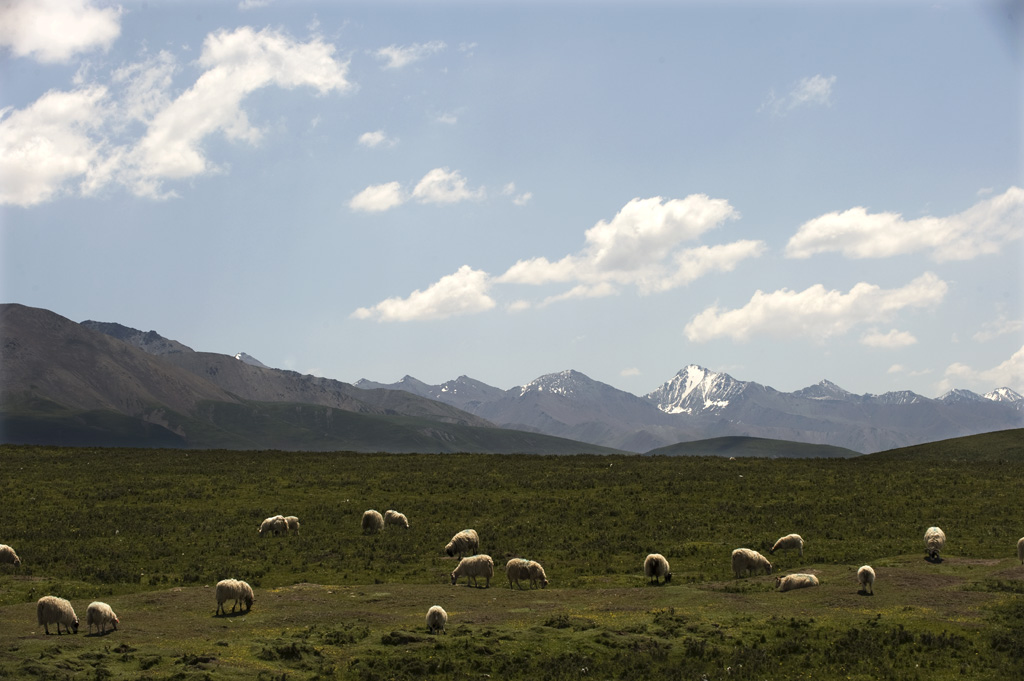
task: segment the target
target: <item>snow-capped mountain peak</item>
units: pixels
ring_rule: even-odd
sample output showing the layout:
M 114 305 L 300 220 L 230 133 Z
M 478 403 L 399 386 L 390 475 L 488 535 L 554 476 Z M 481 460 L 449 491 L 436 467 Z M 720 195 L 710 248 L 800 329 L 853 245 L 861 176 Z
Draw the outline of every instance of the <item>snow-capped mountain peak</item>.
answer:
M 846 400 L 854 397 L 853 394 L 847 391 L 831 381 L 823 380 L 818 383 L 797 391 L 793 394 L 810 399 L 837 399 Z
M 671 414 L 685 413 L 689 414 L 722 409 L 729 405 L 730 400 L 743 391 L 747 387 L 745 383 L 737 381 L 727 374 L 714 372 L 692 363 L 679 371 L 674 377 L 657 389 L 644 397 L 654 402 L 661 411 Z
M 573 396 L 585 391 L 589 392 L 592 388 L 594 381 L 587 376 L 575 370 L 566 370 L 561 372 L 543 375 L 526 385 L 520 387 L 520 397 L 533 393 L 545 393 L 564 396 Z
M 269 367 L 250 355 L 244 352 L 240 352 L 235 355 L 235 359 L 241 361 L 246 364 L 258 367 L 265 368 L 271 368 Z
M 983 397 L 990 400 L 997 402 L 1015 403 L 1019 404 L 1024 402 L 1024 396 L 1007 387 L 1002 387 L 985 394 Z
M 954 389 L 947 392 L 938 398 L 939 401 L 947 403 L 955 403 L 976 402 L 983 401 L 985 398 L 978 394 L 966 389 Z

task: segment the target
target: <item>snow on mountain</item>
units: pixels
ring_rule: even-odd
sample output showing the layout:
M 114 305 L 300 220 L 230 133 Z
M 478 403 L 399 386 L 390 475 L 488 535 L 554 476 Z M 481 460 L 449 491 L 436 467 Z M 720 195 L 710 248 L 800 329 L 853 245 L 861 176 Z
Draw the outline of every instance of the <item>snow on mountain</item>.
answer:
M 592 394 L 597 383 L 580 372 L 573 370 L 567 370 L 561 372 L 543 375 L 526 385 L 519 387 L 519 396 L 524 397 L 532 393 L 544 393 L 566 397 L 579 397 Z
M 966 389 L 954 389 L 947 392 L 938 398 L 938 401 L 951 404 L 977 402 L 981 402 L 986 399 L 978 394 Z
M 692 363 L 678 372 L 674 377 L 657 389 L 644 396 L 647 400 L 654 402 L 659 410 L 669 414 L 693 414 L 724 409 L 730 402 L 747 388 L 748 384 L 734 379 L 727 374 L 713 372 Z
M 1024 396 L 1007 387 L 1002 387 L 985 394 L 983 398 L 997 402 L 1004 402 L 1014 404 L 1020 404 L 1024 403 Z
M 264 368 L 271 368 L 269 367 L 250 355 L 244 352 L 240 352 L 235 355 L 235 359 L 241 361 L 246 364 L 253 366 Z
M 832 382 L 827 380 L 822 380 L 818 384 L 793 392 L 794 395 L 810 399 L 832 399 L 847 400 L 856 399 L 855 395 L 849 392 Z
M 875 402 L 887 405 L 899 405 L 914 404 L 926 401 L 928 399 L 918 394 L 908 390 L 901 391 L 892 391 L 879 395 L 870 395 L 866 396 Z

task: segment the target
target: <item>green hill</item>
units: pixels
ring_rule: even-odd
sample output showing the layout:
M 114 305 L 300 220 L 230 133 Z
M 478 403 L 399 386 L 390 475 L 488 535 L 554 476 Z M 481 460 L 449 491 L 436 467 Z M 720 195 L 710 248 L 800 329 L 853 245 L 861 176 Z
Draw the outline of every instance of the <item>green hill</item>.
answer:
M 773 458 L 811 458 L 852 457 L 860 455 L 859 452 L 840 447 L 762 438 L 737 436 L 728 436 L 675 444 L 648 451 L 647 455 L 678 456 L 768 457 Z

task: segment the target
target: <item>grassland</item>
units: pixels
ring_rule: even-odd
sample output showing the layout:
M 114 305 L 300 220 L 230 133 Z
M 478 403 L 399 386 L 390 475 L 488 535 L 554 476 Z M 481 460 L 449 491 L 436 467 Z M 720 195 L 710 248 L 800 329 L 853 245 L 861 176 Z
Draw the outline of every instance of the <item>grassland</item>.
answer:
M 0 542 L 15 546 L 24 563 L 19 571 L 0 565 L 0 678 L 69 679 L 578 679 L 878 679 L 1024 678 L 1024 570 L 1013 551 L 1024 529 L 1019 483 L 1024 477 L 1024 431 L 1007 431 L 907 450 L 850 459 L 776 459 L 701 457 L 476 455 L 407 455 L 0 447 Z M 441 552 L 450 535 L 466 527 L 478 529 L 482 547 L 501 567 L 513 555 L 541 560 L 553 584 L 545 590 L 511 591 L 500 568 L 489 590 L 448 585 L 455 562 Z M 782 594 L 774 591 L 774 577 L 732 578 L 728 553 L 740 545 L 762 550 L 789 531 L 804 535 L 806 555 L 776 554 L 776 572 L 815 572 L 821 587 Z M 35 622 L 35 600 L 48 593 L 70 598 L 83 622 L 78 636 L 45 636 Z M 248 580 L 257 593 L 251 613 L 215 618 L 214 583 L 227 576 Z M 363 537 L 358 520 L 366 508 L 396 509 L 408 515 L 412 527 Z M 85 636 L 84 608 L 94 599 L 108 601 L 121 618 L 121 630 L 104 636 Z M 303 530 L 298 537 L 258 538 L 256 528 L 264 517 L 277 512 L 300 516 Z M 673 581 L 665 587 L 648 586 L 641 569 L 648 552 L 663 552 L 672 563 Z M 921 537 L 929 525 L 941 525 L 949 538 L 941 564 L 926 562 Z M 429 636 L 423 623 L 427 608 L 437 602 L 450 613 L 448 635 Z M 858 593 L 854 571 L 867 562 L 879 573 L 874 596 Z

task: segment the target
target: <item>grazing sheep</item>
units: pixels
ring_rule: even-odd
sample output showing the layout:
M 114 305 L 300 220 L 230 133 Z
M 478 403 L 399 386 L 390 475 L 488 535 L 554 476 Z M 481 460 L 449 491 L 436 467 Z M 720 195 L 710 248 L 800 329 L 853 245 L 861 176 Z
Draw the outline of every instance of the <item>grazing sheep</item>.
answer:
M 493 559 L 488 555 L 481 554 L 462 558 L 459 564 L 451 574 L 451 584 L 455 585 L 460 577 L 467 576 L 467 587 L 471 578 L 473 582 L 473 586 L 478 586 L 477 578 L 482 577 L 486 578 L 486 584 L 484 588 L 489 588 L 489 583 L 490 579 L 493 575 L 494 570 Z
M 429 633 L 433 634 L 437 632 L 446 633 L 445 629 L 446 627 L 448 616 L 445 610 L 440 605 L 434 605 L 429 608 L 426 617 L 426 622 Z
M 65 599 L 53 596 L 44 596 L 37 601 L 37 619 L 39 625 L 43 625 L 47 635 L 49 635 L 48 624 L 53 623 L 57 625 L 57 635 L 61 634 L 60 627 L 62 623 L 68 633 L 78 633 L 79 621 L 69 601 Z
M 287 530 L 289 534 L 293 533 L 297 535 L 299 534 L 300 527 L 300 523 L 298 517 L 294 516 L 288 516 L 284 518 L 287 526 Z
M 546 574 L 541 564 L 536 561 L 531 560 L 528 567 L 531 585 L 531 589 L 539 584 L 540 588 L 545 588 L 549 583 L 546 577 Z
M 258 530 L 258 535 L 263 536 L 267 533 L 271 533 L 275 536 L 282 534 L 287 534 L 288 530 L 288 525 L 286 519 L 281 515 L 276 515 L 265 519 Z
M 0 564 L 12 564 L 15 568 L 19 568 L 21 564 L 21 561 L 12 547 L 4 544 L 0 544 Z
M 119 619 L 109 605 L 103 602 L 96 601 L 89 604 L 87 611 L 87 622 L 88 630 L 90 634 L 94 625 L 100 634 L 105 634 L 107 626 L 111 625 L 116 632 Z
M 924 538 L 927 553 L 930 560 L 937 561 L 940 553 L 943 549 L 946 538 L 944 533 L 939 527 L 931 527 L 926 530 Z
M 645 558 L 644 565 L 644 574 L 649 580 L 649 584 L 652 577 L 655 584 L 660 584 L 660 577 L 664 577 L 666 585 L 670 581 L 672 576 L 669 563 L 665 557 L 661 554 L 650 554 Z
M 787 550 L 797 548 L 801 557 L 803 556 L 803 549 L 804 541 L 798 534 L 789 534 L 778 539 L 769 551 L 772 555 L 778 550 Z
M 378 511 L 370 509 L 364 512 L 361 521 L 361 527 L 364 534 L 374 534 L 380 532 L 384 526 L 384 519 Z
M 1024 564 L 1024 536 L 1018 540 L 1017 545 L 1017 555 L 1023 566 Z
M 530 560 L 519 558 L 511 558 L 506 565 L 506 574 L 511 590 L 513 583 L 521 589 L 523 589 L 519 580 L 529 580 L 530 576 L 530 569 L 529 571 Z
M 866 592 L 870 589 L 870 592 L 873 596 L 873 586 L 875 579 L 875 572 L 872 567 L 868 565 L 864 565 L 858 569 L 857 578 L 862 590 Z
M 799 573 L 778 577 L 776 579 L 776 587 L 781 592 L 807 587 L 818 586 L 819 582 L 818 578 L 812 574 L 806 574 Z
M 393 510 L 387 510 L 384 515 L 384 521 L 386 525 L 396 525 L 408 529 L 409 527 L 409 523 L 407 517 L 403 514 Z
M 758 552 L 744 548 L 736 548 L 731 555 L 731 561 L 733 572 L 737 578 L 744 576 L 749 571 L 754 574 L 758 569 L 764 569 L 766 575 L 770 575 L 772 571 L 772 564 L 762 555 Z
M 229 600 L 234 600 L 231 613 L 235 612 L 236 607 L 241 611 L 242 602 L 244 601 L 246 612 L 250 611 L 254 600 L 253 592 L 249 584 L 244 581 L 233 579 L 224 579 L 217 583 L 216 588 L 216 597 L 218 605 L 215 615 L 223 612 L 226 616 L 227 612 L 224 603 Z
M 477 532 L 472 529 L 466 529 L 457 533 L 445 547 L 445 552 L 449 557 L 457 555 L 460 559 L 465 555 L 471 555 L 476 553 L 479 548 L 479 538 Z

